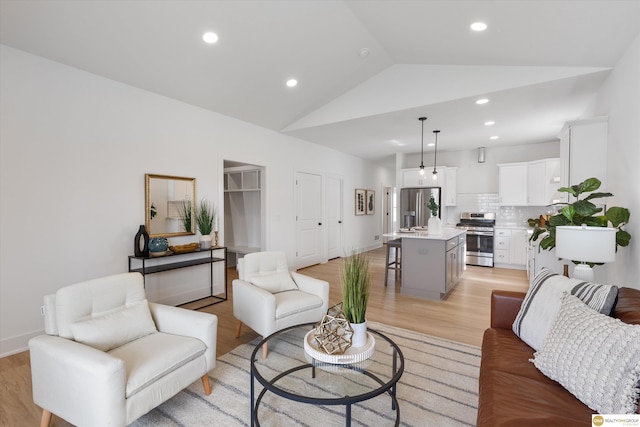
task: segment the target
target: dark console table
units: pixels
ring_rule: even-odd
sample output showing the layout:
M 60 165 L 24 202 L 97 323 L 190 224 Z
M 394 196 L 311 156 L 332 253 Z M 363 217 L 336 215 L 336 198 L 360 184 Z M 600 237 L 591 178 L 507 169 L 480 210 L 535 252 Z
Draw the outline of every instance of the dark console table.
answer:
M 197 308 L 198 309 L 210 306 L 227 300 L 227 247 L 214 247 L 209 249 L 200 249 L 195 251 L 184 253 L 171 253 L 162 256 L 148 257 L 137 257 L 133 255 L 129 256 L 128 272 L 138 272 L 142 274 L 146 282 L 146 275 L 195 266 L 209 264 L 210 284 L 210 292 L 209 296 L 186 302 L 180 305 L 190 304 L 191 303 L 208 299 L 213 299 L 213 302 L 207 304 Z M 224 294 L 213 295 L 213 285 L 214 281 L 213 268 L 214 264 L 220 262 L 224 263 Z M 213 255 L 218 255 L 219 250 L 223 252 L 222 257 Z

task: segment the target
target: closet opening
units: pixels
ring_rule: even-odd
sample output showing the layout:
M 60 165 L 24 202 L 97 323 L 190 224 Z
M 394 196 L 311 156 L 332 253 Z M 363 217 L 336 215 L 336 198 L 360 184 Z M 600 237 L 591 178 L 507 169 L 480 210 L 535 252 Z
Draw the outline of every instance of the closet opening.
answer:
M 264 167 L 235 161 L 224 160 L 224 235 L 228 256 L 227 267 L 235 267 L 238 260 L 248 253 L 262 251 L 265 229 L 264 210 Z

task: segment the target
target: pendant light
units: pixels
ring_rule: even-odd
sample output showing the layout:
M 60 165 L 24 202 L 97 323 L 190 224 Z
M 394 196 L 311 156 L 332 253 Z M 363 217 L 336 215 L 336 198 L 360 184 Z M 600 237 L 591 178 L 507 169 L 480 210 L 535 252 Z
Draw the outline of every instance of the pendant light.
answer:
M 437 172 L 436 168 L 437 156 L 437 144 L 438 132 L 439 134 L 440 130 L 434 130 L 433 132 L 435 135 L 435 141 L 434 160 L 434 166 L 432 174 L 434 174 L 432 176 L 433 180 L 437 180 Z
M 421 122 L 422 129 L 421 144 L 421 162 L 419 168 L 419 173 L 422 177 L 424 174 L 424 165 L 423 161 L 424 153 L 424 121 L 428 118 L 426 117 L 420 117 L 419 119 Z

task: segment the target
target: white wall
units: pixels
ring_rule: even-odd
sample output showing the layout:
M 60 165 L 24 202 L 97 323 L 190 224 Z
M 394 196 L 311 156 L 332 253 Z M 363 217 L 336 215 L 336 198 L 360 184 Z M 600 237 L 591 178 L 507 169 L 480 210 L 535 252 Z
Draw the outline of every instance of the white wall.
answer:
M 133 237 L 144 220 L 144 173 L 196 177 L 196 199 L 206 198 L 221 206 L 223 158 L 265 166 L 267 231 L 265 249 L 285 249 L 292 263 L 295 252 L 295 232 L 293 175 L 296 169 L 343 176 L 345 192 L 345 248 L 368 248 L 381 243 L 372 237 L 381 232 L 381 209 L 376 209 L 376 216 L 357 217 L 353 216 L 353 188 L 377 189 L 394 183 L 392 173 L 366 161 L 138 89 L 8 47 L 0 45 L 0 273 L 0 356 L 24 349 L 29 338 L 42 332 L 43 322 L 40 311 L 43 296 L 74 282 L 127 271 L 127 256 L 133 252 Z M 175 243 L 196 240 L 192 237 L 178 239 Z
M 609 116 L 609 143 L 607 173 L 608 191 L 615 195 L 609 199 L 609 205 L 627 207 L 631 213 L 630 223 L 624 228 L 633 236 L 630 245 L 618 251 L 615 263 L 608 265 L 607 272 L 608 283 L 640 289 L 640 100 L 640 33 L 615 67 L 613 71 L 605 82 L 592 106 L 585 112 L 584 117 Z

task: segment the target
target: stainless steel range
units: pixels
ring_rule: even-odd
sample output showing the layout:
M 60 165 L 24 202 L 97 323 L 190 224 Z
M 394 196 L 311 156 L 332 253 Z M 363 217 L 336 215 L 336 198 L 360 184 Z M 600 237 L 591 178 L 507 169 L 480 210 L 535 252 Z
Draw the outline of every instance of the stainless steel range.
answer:
M 460 221 L 457 225 L 457 227 L 466 229 L 466 265 L 472 265 L 494 267 L 494 250 L 493 246 L 495 219 L 495 213 L 479 213 L 465 212 L 460 214 Z

